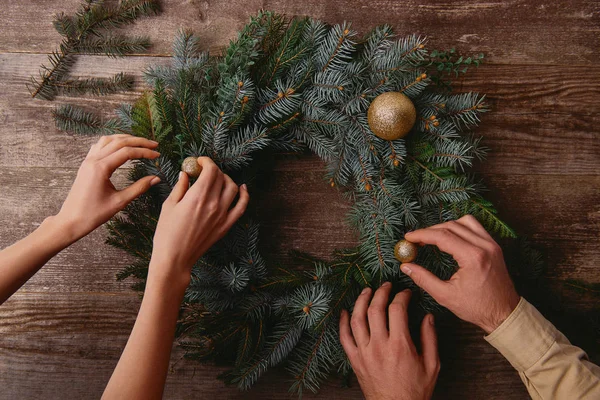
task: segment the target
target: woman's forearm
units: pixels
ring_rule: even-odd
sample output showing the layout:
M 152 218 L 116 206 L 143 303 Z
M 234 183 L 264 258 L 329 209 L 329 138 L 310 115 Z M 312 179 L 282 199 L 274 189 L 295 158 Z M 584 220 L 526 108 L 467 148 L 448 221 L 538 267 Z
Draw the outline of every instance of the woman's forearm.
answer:
M 186 286 L 162 277 L 158 278 L 149 275 L 144 296 L 133 330 L 121 357 L 103 395 L 102 399 L 161 399 L 167 375 L 172 345 L 180 306 Z
M 79 238 L 70 225 L 56 216 L 45 219 L 35 231 L 20 241 L 0 251 L 0 305 L 4 302 L 37 272 L 48 260 Z

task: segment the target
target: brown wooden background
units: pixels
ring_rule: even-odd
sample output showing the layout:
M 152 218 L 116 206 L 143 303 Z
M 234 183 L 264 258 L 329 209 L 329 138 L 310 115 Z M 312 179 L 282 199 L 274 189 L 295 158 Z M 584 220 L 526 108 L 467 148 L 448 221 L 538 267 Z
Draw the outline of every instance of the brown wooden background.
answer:
M 582 293 L 563 283 L 568 278 L 600 283 L 600 115 L 600 67 L 597 62 L 600 45 L 600 3 L 594 0 L 548 1 L 444 1 L 236 0 L 230 1 L 164 0 L 164 14 L 139 23 L 132 31 L 148 34 L 155 45 L 150 55 L 133 56 L 118 60 L 89 56 L 79 58 L 75 72 L 98 77 L 123 70 L 138 75 L 146 65 L 167 62 L 172 37 L 178 28 L 191 28 L 202 37 L 205 48 L 224 46 L 249 17 L 261 8 L 292 14 L 305 14 L 332 22 L 352 21 L 361 33 L 380 23 L 391 23 L 399 33 L 427 34 L 431 48 L 455 47 L 464 52 L 485 52 L 487 63 L 456 84 L 456 90 L 486 92 L 494 111 L 486 115 L 480 131 L 492 152 L 487 163 L 479 168 L 503 217 L 543 250 L 549 265 L 539 286 L 540 297 L 558 304 L 555 322 L 573 336 L 591 353 L 599 345 L 584 333 L 587 325 L 583 316 L 599 305 L 593 293 Z M 104 244 L 105 231 L 103 227 L 61 253 L 0 308 L 0 399 L 50 399 L 99 398 L 124 346 L 138 310 L 139 296 L 128 289 L 129 282 L 117 282 L 113 276 L 128 262 L 123 253 Z M 30 233 L 47 215 L 57 212 L 93 139 L 68 135 L 55 130 L 50 112 L 57 103 L 31 99 L 24 84 L 61 40 L 51 26 L 52 15 L 60 11 L 74 12 L 80 0 L 4 0 L 0 6 L 0 247 L 6 246 Z M 278 162 L 268 195 L 263 197 L 263 246 L 277 258 L 284 260 L 286 248 L 301 248 L 325 257 L 335 248 L 355 242 L 343 219 L 349 206 L 322 181 L 322 165 L 315 157 Z M 442 371 L 436 393 L 438 398 L 484 399 L 522 399 L 527 397 L 518 376 L 496 351 L 484 342 L 481 331 L 450 319 L 438 326 L 442 347 Z M 214 379 L 218 369 L 181 360 L 181 351 L 176 350 L 164 397 L 171 399 L 206 398 L 287 398 L 285 376 L 271 372 L 251 393 L 241 393 Z M 81 100 L 88 106 L 109 112 L 120 102 L 132 100 L 136 94 Z M 323 388 L 321 398 L 361 398 L 359 388 L 341 389 L 336 381 Z M 125 174 L 121 170 L 115 180 L 122 185 Z

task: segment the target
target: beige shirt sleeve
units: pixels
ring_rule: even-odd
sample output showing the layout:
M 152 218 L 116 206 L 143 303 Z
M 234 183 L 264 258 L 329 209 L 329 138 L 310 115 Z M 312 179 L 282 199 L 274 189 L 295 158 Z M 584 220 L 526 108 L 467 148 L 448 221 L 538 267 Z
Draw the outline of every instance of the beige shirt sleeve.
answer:
M 534 399 L 600 399 L 600 367 L 588 361 L 586 353 L 581 349 L 575 346 L 547 320 L 541 315 L 537 309 L 522 297 L 520 302 L 508 318 L 495 330 L 489 335 L 484 338 L 501 353 L 518 372 L 530 395 Z

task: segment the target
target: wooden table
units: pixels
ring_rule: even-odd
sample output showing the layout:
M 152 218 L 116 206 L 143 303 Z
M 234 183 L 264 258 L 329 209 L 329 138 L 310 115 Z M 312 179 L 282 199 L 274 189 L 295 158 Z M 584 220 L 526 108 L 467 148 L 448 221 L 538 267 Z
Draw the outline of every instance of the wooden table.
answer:
M 226 44 L 251 15 L 261 8 L 292 14 L 305 14 L 332 22 L 352 21 L 361 33 L 379 23 L 391 23 L 399 32 L 429 35 L 431 48 L 457 47 L 462 52 L 486 53 L 486 64 L 456 83 L 456 90 L 485 92 L 494 112 L 487 114 L 479 131 L 492 151 L 486 164 L 478 167 L 503 217 L 522 234 L 528 235 L 547 257 L 547 269 L 536 288 L 542 303 L 551 304 L 551 320 L 590 352 L 599 347 L 593 336 L 586 334 L 587 318 L 597 306 L 597 293 L 577 290 L 565 280 L 576 279 L 591 283 L 600 283 L 600 113 L 600 67 L 597 62 L 600 45 L 600 3 L 586 0 L 556 1 L 515 0 L 487 2 L 473 0 L 420 2 L 312 0 L 306 1 L 268 0 L 198 1 L 164 1 L 164 14 L 141 22 L 131 30 L 149 35 L 155 45 L 150 54 L 115 60 L 87 55 L 78 59 L 75 73 L 100 77 L 123 70 L 138 76 L 137 92 L 143 89 L 139 72 L 147 65 L 167 62 L 172 37 L 179 27 L 191 28 L 203 38 L 203 47 L 216 49 Z M 114 274 L 129 262 L 122 252 L 104 244 L 105 231 L 103 227 L 61 253 L 0 308 L 0 399 L 69 399 L 99 398 L 123 348 L 139 307 L 139 295 L 129 290 L 130 282 L 117 282 Z M 31 98 L 24 84 L 61 40 L 50 24 L 54 13 L 75 11 L 79 0 L 24 0 L 4 3 L 0 9 L 0 244 L 3 248 L 31 232 L 47 216 L 57 212 L 94 138 L 72 136 L 55 130 L 50 113 L 57 103 L 76 100 L 61 98 L 53 103 Z M 335 248 L 354 243 L 355 238 L 343 220 L 349 206 L 322 181 L 323 164 L 315 158 L 278 161 L 264 202 L 263 247 L 284 262 L 286 249 L 298 247 L 325 257 Z M 482 331 L 451 319 L 438 327 L 442 349 L 442 370 L 436 393 L 438 398 L 485 399 L 520 399 L 528 397 L 517 375 L 507 362 L 482 339 Z M 242 393 L 216 380 L 217 368 L 184 361 L 180 350 L 175 350 L 164 398 L 288 398 L 285 375 L 271 372 L 252 392 Z M 137 93 L 80 101 L 109 114 L 117 104 L 134 99 Z M 359 388 L 339 389 L 339 382 L 330 382 L 321 391 L 321 398 L 361 398 Z M 125 171 L 116 175 L 116 185 L 124 183 Z

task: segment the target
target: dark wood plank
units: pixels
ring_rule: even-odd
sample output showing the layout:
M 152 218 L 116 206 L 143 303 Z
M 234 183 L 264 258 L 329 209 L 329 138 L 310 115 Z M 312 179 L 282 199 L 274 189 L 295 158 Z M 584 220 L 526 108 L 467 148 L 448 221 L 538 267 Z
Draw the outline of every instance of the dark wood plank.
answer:
M 0 308 L 0 381 L 5 398 L 33 399 L 99 398 L 127 340 L 139 306 L 139 299 L 133 294 L 73 293 L 68 294 L 52 293 L 21 293 L 14 296 Z M 441 338 L 443 367 L 437 393 L 441 399 L 459 399 L 469 392 L 474 398 L 525 399 L 523 387 L 511 387 L 519 379 L 508 363 L 483 340 L 481 332 L 466 324 L 450 320 L 441 323 L 440 331 L 446 332 Z M 224 386 L 215 376 L 224 369 L 208 365 L 202 365 L 181 359 L 181 353 L 176 347 L 171 359 L 171 373 L 168 378 L 165 399 L 185 399 L 194 397 L 238 399 L 245 398 L 278 399 L 289 398 L 287 392 L 288 384 L 286 375 L 280 371 L 271 371 L 250 393 L 240 392 L 235 388 Z M 355 382 L 351 389 L 341 389 L 338 381 L 334 380 L 324 385 L 318 398 L 345 399 L 358 399 L 363 398 Z M 482 386 L 476 378 L 487 375 L 494 378 L 495 386 Z M 311 399 L 316 397 L 308 394 L 305 398 Z
M 522 66 L 486 65 L 456 83 L 456 91 L 477 91 L 487 94 L 493 111 L 485 115 L 479 133 L 484 135 L 486 146 L 493 148 L 489 160 L 484 166 L 485 173 L 532 174 L 597 174 L 600 169 L 600 135 L 599 131 L 600 115 L 596 110 L 600 109 L 600 67 L 576 67 L 546 66 L 530 67 L 531 73 L 521 74 Z M 0 90 L 5 94 L 0 100 L 0 166 L 28 166 L 77 167 L 93 142 L 93 138 L 68 135 L 57 131 L 50 115 L 51 109 L 63 102 L 74 102 L 90 109 L 101 110 L 108 116 L 120 103 L 133 101 L 137 95 L 133 93 L 99 98 L 60 98 L 55 103 L 30 98 L 25 85 L 30 75 L 35 73 L 44 56 L 25 54 L 0 54 Z M 80 59 L 75 70 L 93 76 L 106 75 L 124 70 L 138 76 L 138 91 L 144 90 L 140 72 L 148 65 L 169 62 L 164 58 L 132 57 L 117 60 L 87 56 Z M 587 80 L 587 84 L 579 85 L 582 78 Z
M 152 54 L 169 54 L 173 35 L 181 27 L 195 30 L 202 38 L 206 48 L 226 45 L 249 18 L 262 8 L 292 15 L 308 15 L 333 23 L 352 21 L 355 29 L 363 33 L 379 24 L 388 23 L 395 27 L 399 34 L 419 34 L 428 36 L 433 47 L 447 48 L 456 47 L 466 52 L 483 52 L 495 63 L 524 63 L 528 64 L 549 63 L 565 65 L 595 63 L 595 54 L 600 42 L 597 32 L 600 16 L 597 2 L 592 0 L 576 0 L 569 2 L 552 2 L 543 4 L 533 1 L 513 0 L 500 2 L 465 0 L 456 1 L 392 2 L 381 0 L 368 1 L 312 0 L 299 2 L 290 0 L 210 2 L 178 0 L 163 1 L 164 11 L 161 16 L 143 20 L 126 32 L 149 35 L 154 44 Z M 37 52 L 47 53 L 55 49 L 61 39 L 51 26 L 52 15 L 61 12 L 71 13 L 78 7 L 79 0 L 56 2 L 49 0 L 16 2 L 0 11 L 0 18 L 4 23 L 0 36 L 0 52 Z

